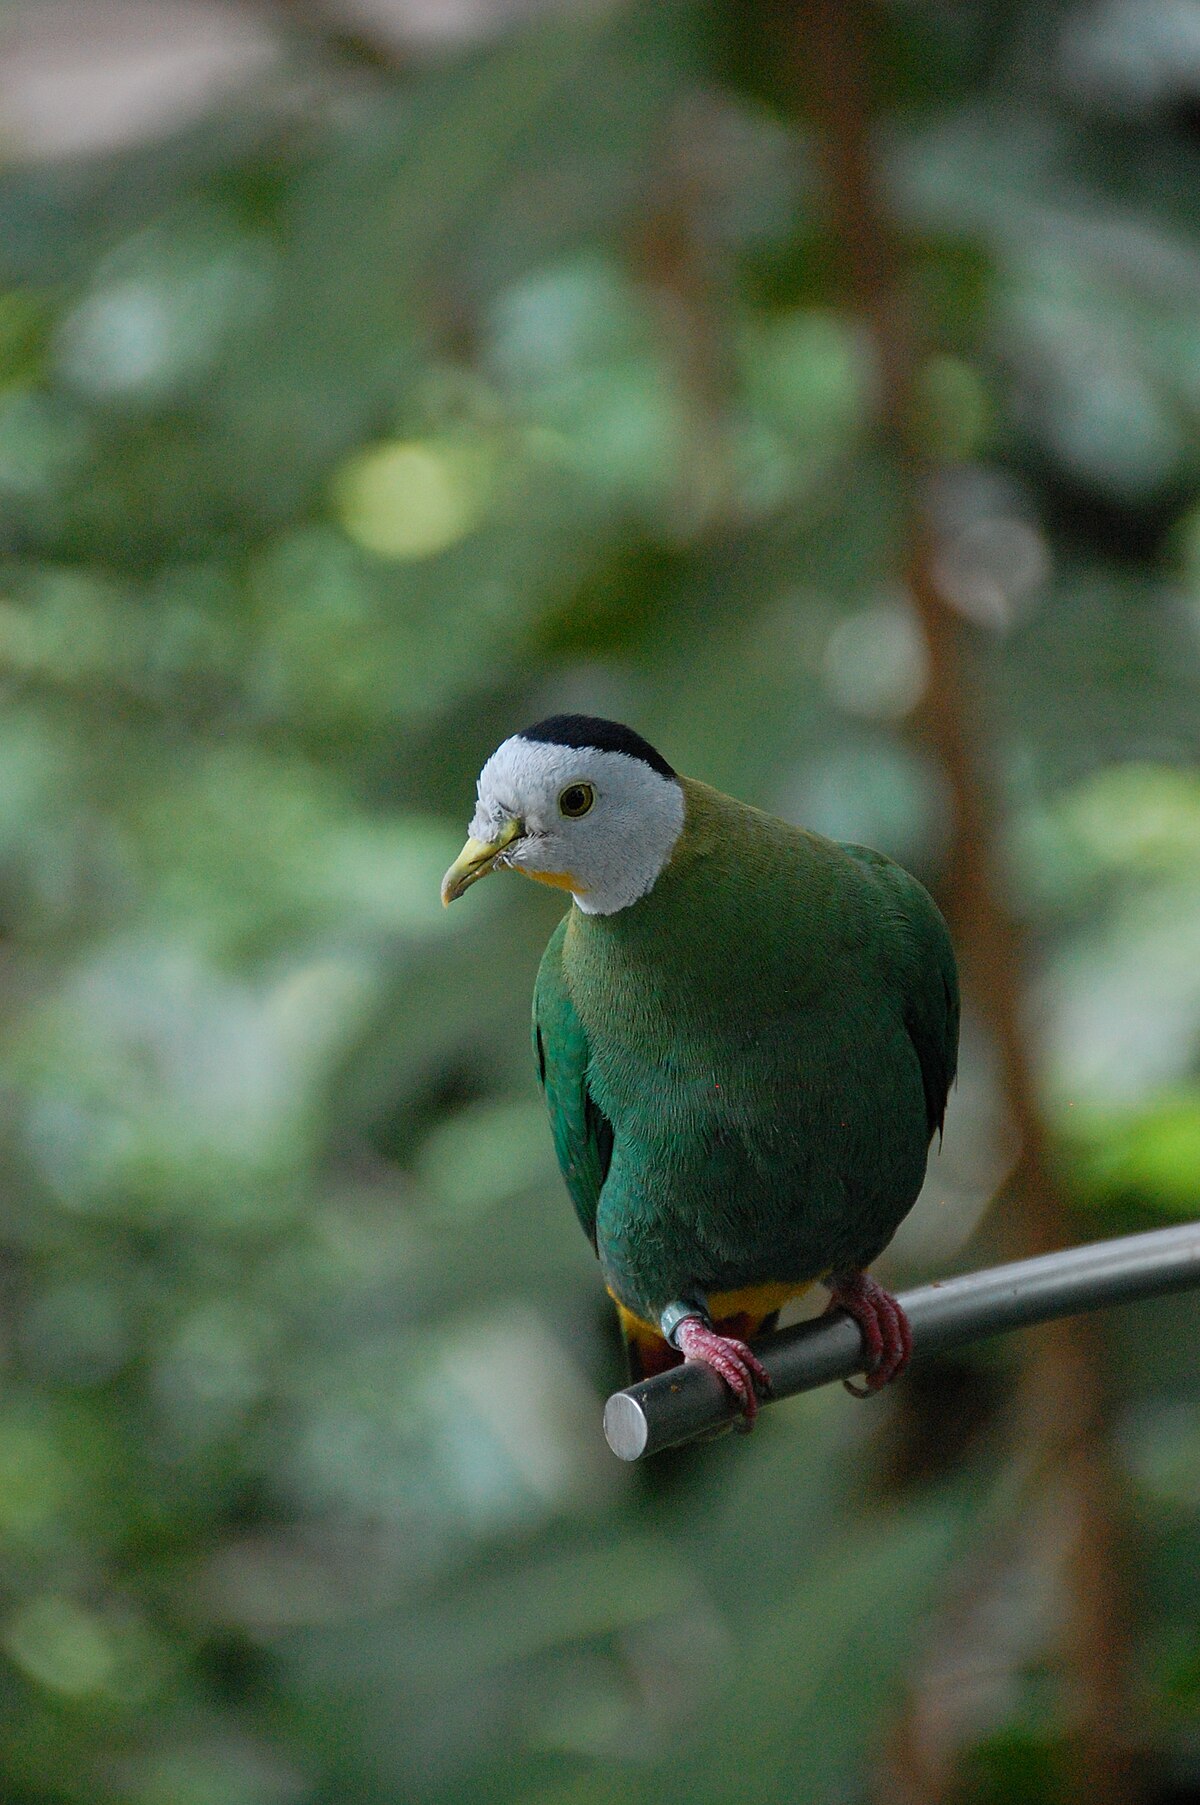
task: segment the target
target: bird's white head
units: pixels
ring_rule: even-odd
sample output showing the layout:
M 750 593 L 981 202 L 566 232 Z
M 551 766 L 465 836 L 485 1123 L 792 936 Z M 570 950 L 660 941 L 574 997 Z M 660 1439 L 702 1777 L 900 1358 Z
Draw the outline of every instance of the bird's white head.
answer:
M 489 872 L 506 867 L 568 891 L 586 913 L 611 914 L 637 901 L 651 889 L 671 855 L 684 823 L 684 794 L 675 772 L 650 744 L 629 728 L 593 716 L 561 715 L 548 718 L 504 741 L 483 767 L 478 783 L 478 798 L 467 844 L 442 883 L 443 902 L 448 903 Z

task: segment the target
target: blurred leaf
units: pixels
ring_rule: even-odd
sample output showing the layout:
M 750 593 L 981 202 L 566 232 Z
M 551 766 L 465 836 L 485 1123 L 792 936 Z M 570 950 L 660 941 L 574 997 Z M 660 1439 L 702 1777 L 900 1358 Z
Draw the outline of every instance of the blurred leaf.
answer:
M 690 2 L 437 11 L 440 37 L 391 39 L 380 9 L 290 8 L 236 96 L 205 84 L 200 8 L 186 0 L 154 24 L 198 82 L 172 131 L 128 151 L 10 162 L 0 176 L 6 285 L 0 292 L 0 1154 L 6 1202 L 0 1282 L 0 1796 L 16 1805 L 439 1805 L 467 1799 L 594 1805 L 686 1793 L 694 1805 L 860 1799 L 957 1560 L 997 1519 L 987 1460 L 961 1451 L 942 1380 L 862 1414 L 832 1391 L 782 1405 L 758 1428 L 630 1473 L 606 1453 L 599 1409 L 622 1370 L 609 1299 L 563 1193 L 531 1070 L 528 990 L 562 900 L 501 877 L 448 917 L 437 899 L 485 755 L 521 722 L 567 707 L 629 718 L 689 773 L 820 830 L 880 844 L 944 890 L 947 799 L 918 733 L 928 673 L 902 594 L 904 498 L 875 422 L 880 377 L 845 291 L 787 50 L 764 11 L 729 22 Z M 1069 1180 L 1110 1212 L 1193 1213 L 1200 1193 L 1200 457 L 1200 293 L 1187 32 L 1158 0 L 1050 14 L 1023 0 L 1007 10 L 892 8 L 878 26 L 880 187 L 926 343 L 912 425 L 940 469 L 928 492 L 941 591 L 962 616 L 964 682 L 979 686 L 980 761 L 1008 825 L 1006 880 L 1032 949 L 1027 1025 Z M 1110 1380 L 1130 1509 L 1145 1770 L 1195 1777 L 1195 1314 L 1179 1299 L 1123 1329 Z M 950 1258 L 1011 1156 L 990 1050 L 972 1022 L 948 1141 L 900 1257 Z M 114 9 L 42 8 L 38 79 L 21 85 L 25 4 L 0 44 L 0 87 L 28 111 L 71 70 L 81 113 L 168 78 Z M 959 1805 L 1057 1796 L 1069 1708 L 1043 1669 L 1017 1675 L 962 1771 Z M 921 1491 L 901 1482 L 909 1436 L 937 1441 L 943 1479 Z M 968 1676 L 1005 1659 L 1002 1624 L 968 1650 Z
M 1141 1109 L 1105 1112 L 1073 1112 L 1064 1126 L 1076 1181 L 1088 1198 L 1100 1202 L 1136 1202 L 1183 1218 L 1200 1213 L 1200 1092 L 1159 1095 Z

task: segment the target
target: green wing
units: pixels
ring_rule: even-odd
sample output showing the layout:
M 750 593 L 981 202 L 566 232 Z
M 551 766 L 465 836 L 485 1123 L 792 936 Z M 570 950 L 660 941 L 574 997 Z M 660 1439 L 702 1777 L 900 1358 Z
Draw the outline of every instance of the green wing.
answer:
M 939 914 L 935 926 L 923 922 L 918 930 L 924 956 L 921 981 L 911 994 L 905 1014 L 905 1026 L 917 1052 L 923 1079 L 929 1135 L 942 1130 L 949 1089 L 956 1076 L 960 1010 L 957 972 L 949 938 Z
M 892 920 L 902 931 L 888 938 L 900 987 L 904 1025 L 919 1059 L 925 1098 L 929 1138 L 942 1129 L 949 1089 L 956 1075 L 960 1017 L 959 983 L 954 953 L 944 919 L 924 887 L 898 864 L 873 850 L 850 844 L 844 849 L 870 869 L 887 890 Z
M 561 965 L 561 948 L 567 917 L 551 937 L 540 966 L 534 992 L 533 1043 L 538 1075 L 549 1115 L 557 1158 L 582 1227 L 595 1249 L 597 1212 L 600 1195 L 612 1158 L 613 1128 L 593 1100 L 587 1086 L 589 1047 L 586 1035 L 565 987 Z

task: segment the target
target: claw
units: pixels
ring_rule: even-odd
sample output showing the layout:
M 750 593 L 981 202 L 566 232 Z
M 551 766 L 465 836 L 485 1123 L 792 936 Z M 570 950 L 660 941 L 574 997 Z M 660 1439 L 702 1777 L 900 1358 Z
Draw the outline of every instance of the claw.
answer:
M 686 1360 L 705 1364 L 715 1371 L 736 1397 L 748 1428 L 753 1424 L 759 1409 L 759 1391 L 768 1396 L 772 1386 L 766 1370 L 745 1342 L 716 1332 L 697 1317 L 687 1317 L 680 1322 L 675 1332 L 676 1343 Z
M 867 1369 L 865 1385 L 860 1386 L 844 1380 L 845 1388 L 857 1397 L 867 1397 L 900 1375 L 908 1365 L 912 1350 L 911 1330 L 907 1316 L 895 1297 L 863 1271 L 842 1276 L 830 1285 L 830 1309 L 841 1308 L 855 1320 L 861 1331 Z

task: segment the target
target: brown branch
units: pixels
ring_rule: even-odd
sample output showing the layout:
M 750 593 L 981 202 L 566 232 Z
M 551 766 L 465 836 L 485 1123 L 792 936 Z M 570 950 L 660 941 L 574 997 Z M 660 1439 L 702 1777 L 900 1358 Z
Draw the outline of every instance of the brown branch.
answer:
M 1073 1240 L 1071 1216 L 1056 1184 L 1020 1021 L 1023 943 L 998 877 L 996 809 L 974 755 L 979 735 L 965 696 L 959 620 L 938 587 L 934 530 L 926 509 L 932 471 L 913 400 L 922 351 L 898 243 L 879 188 L 870 61 L 881 13 L 871 0 L 794 0 L 794 51 L 821 166 L 829 218 L 841 252 L 848 304 L 864 323 L 876 360 L 879 423 L 893 459 L 901 496 L 908 589 L 926 647 L 929 678 L 919 725 L 941 767 L 950 797 L 951 843 L 946 880 L 948 908 L 969 992 L 998 1049 L 1005 1100 L 1019 1139 L 1019 1163 L 1008 1194 L 1022 1197 L 1018 1249 L 1035 1254 Z M 1015 1432 L 1053 1448 L 1071 1499 L 1075 1530 L 1062 1668 L 1072 1688 L 1073 1793 L 1093 1805 L 1128 1805 L 1125 1622 L 1120 1598 L 1118 1536 L 1104 1434 L 1101 1331 L 1094 1322 L 1071 1318 L 1030 1337 L 1031 1352 L 1018 1391 Z M 930 1787 L 925 1805 L 941 1791 Z
M 728 426 L 733 379 L 732 353 L 726 329 L 728 268 L 705 238 L 702 224 L 711 178 L 709 155 L 700 150 L 719 123 L 714 99 L 694 94 L 667 117 L 632 245 L 633 263 L 657 305 L 666 362 L 672 370 L 686 418 L 680 437 L 681 471 L 675 506 L 675 530 L 684 538 L 722 531 L 737 520 Z

